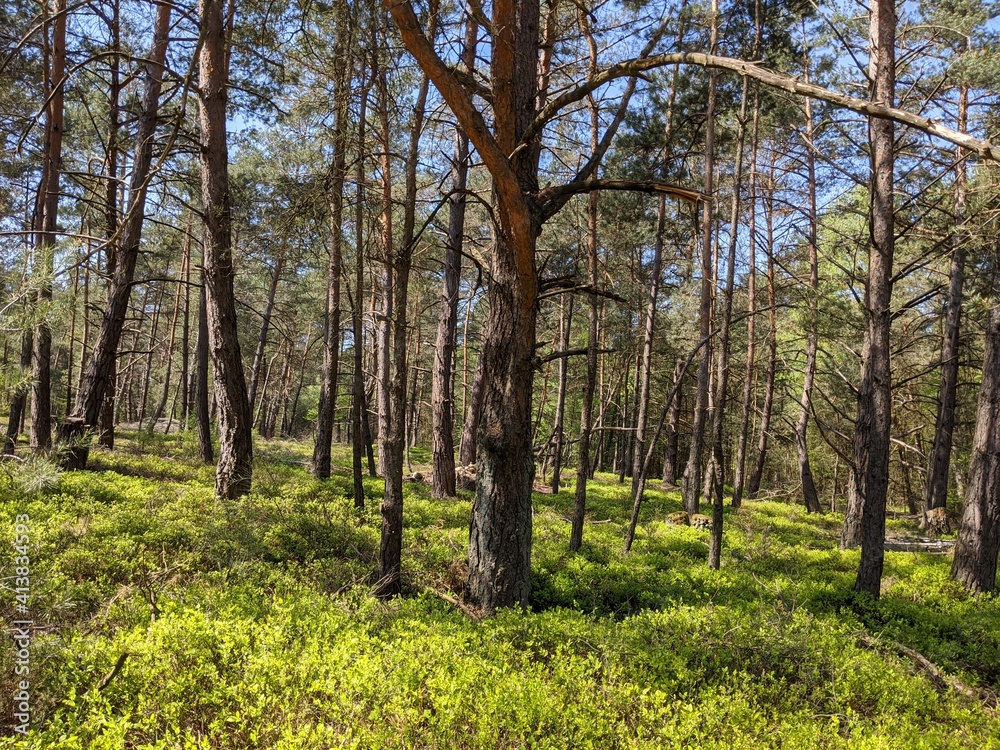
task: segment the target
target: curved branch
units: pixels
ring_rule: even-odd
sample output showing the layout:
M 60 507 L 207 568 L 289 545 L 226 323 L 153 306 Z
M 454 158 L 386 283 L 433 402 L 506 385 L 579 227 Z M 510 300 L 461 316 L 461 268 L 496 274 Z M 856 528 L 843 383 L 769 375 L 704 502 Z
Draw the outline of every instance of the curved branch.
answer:
M 943 139 L 993 161 L 1000 161 L 1000 146 L 955 130 L 929 118 L 894 107 L 890 107 L 834 91 L 765 69 L 757 65 L 738 59 L 693 52 L 678 52 L 620 62 L 599 73 L 585 83 L 551 100 L 539 113 L 522 137 L 522 142 L 528 143 L 565 107 L 581 100 L 595 90 L 615 80 L 673 64 L 684 64 L 727 70 L 756 80 L 770 87 L 819 100 L 869 116 L 888 119 Z

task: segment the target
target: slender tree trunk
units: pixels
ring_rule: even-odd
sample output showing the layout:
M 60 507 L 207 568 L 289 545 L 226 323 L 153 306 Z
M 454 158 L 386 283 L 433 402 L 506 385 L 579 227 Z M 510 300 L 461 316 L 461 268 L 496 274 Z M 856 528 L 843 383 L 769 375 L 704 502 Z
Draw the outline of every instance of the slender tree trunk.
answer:
M 869 118 L 869 132 L 871 155 L 870 225 L 871 239 L 865 300 L 866 326 L 863 349 L 853 450 L 855 488 L 862 502 L 861 523 L 861 559 L 855 586 L 856 591 L 879 597 L 884 556 L 885 512 L 888 479 L 891 415 L 890 331 L 894 227 L 893 185 L 894 179 L 894 122 L 885 119 Z M 871 100 L 887 106 L 894 105 L 895 67 L 894 49 L 896 21 L 895 4 L 890 0 L 875 0 L 870 11 L 870 52 Z
M 250 410 L 253 412 L 257 399 L 258 384 L 266 348 L 270 325 L 274 307 L 277 289 L 283 269 L 285 253 L 285 247 L 283 246 L 277 250 L 275 258 L 275 266 L 264 309 L 262 313 L 262 320 L 252 365 L 247 398 Z
M 36 237 L 34 266 L 39 277 L 38 304 L 38 321 L 33 339 L 31 406 L 30 445 L 36 450 L 48 450 L 51 444 L 51 331 L 49 322 L 58 216 L 64 110 L 63 112 L 67 11 L 66 0 L 53 0 L 51 20 L 47 19 L 43 30 L 47 37 L 51 27 L 51 42 L 48 51 L 49 63 L 46 112 L 44 190 L 42 201 L 42 230 Z
M 160 400 L 149 423 L 149 432 L 152 433 L 157 423 L 164 413 L 169 396 L 172 372 L 173 358 L 173 352 L 176 339 L 176 332 L 181 300 L 180 290 L 178 287 L 175 291 L 174 307 L 171 320 L 168 346 L 165 353 L 165 371 L 163 389 Z M 179 273 L 177 287 L 181 284 L 186 273 L 190 257 L 190 241 L 188 240 L 185 245 L 184 254 L 182 260 L 182 267 Z
M 211 436 L 209 388 L 209 357 L 208 324 L 205 276 L 203 269 L 199 289 L 199 304 L 198 327 L 196 347 L 195 382 L 195 410 L 200 458 L 207 463 L 214 462 L 214 453 Z
M 406 444 L 406 406 L 408 366 L 407 359 L 407 316 L 409 281 L 415 233 L 415 218 L 419 148 L 430 80 L 424 75 L 418 89 L 410 129 L 404 176 L 405 186 L 402 235 L 398 246 L 393 246 L 391 230 L 391 184 L 383 191 L 389 207 L 386 216 L 386 323 L 384 345 L 390 353 L 384 373 L 387 385 L 387 391 L 384 439 L 385 454 L 381 455 L 385 485 L 381 511 L 382 520 L 377 593 L 382 596 L 395 596 L 401 591 L 401 552 L 403 529 L 403 469 Z M 383 178 L 388 180 L 390 175 L 388 154 L 391 146 L 388 112 L 389 101 L 383 78 L 381 109 L 384 149 Z M 433 40 L 437 14 L 437 0 L 431 0 L 429 11 L 430 27 L 429 36 Z
M 23 422 L 26 403 L 27 388 L 26 384 L 22 382 L 12 398 L 3 451 L 5 455 L 14 455 L 18 436 Z M 33 332 L 29 329 L 22 333 L 21 340 L 21 347 L 19 363 L 19 372 L 23 378 L 27 376 L 30 370 L 33 347 Z
M 78 436 L 96 425 L 103 409 L 106 415 L 104 419 L 111 421 L 111 431 L 106 431 L 107 421 L 102 427 L 102 445 L 113 440 L 113 422 L 116 361 L 119 343 L 127 314 L 144 218 L 146 195 L 152 161 L 155 130 L 170 24 L 171 4 L 165 3 L 157 6 L 152 45 L 146 65 L 142 108 L 137 127 L 128 206 L 118 244 L 108 246 L 110 278 L 107 303 L 98 336 L 71 417 L 66 420 L 66 438 Z M 78 449 L 68 452 L 63 463 L 68 468 L 85 468 L 88 451 L 85 441 Z M 109 189 L 109 217 L 114 215 L 113 197 L 110 192 L 116 188 L 113 180 Z
M 712 351 L 710 345 L 705 345 L 700 353 L 696 384 L 696 396 L 689 456 L 682 480 L 681 488 L 684 508 L 690 515 L 699 511 L 699 483 L 702 477 L 702 450 L 709 395 L 709 380 Z M 713 200 L 705 200 L 703 209 L 702 230 L 701 282 L 699 316 L 699 337 L 702 341 L 708 338 L 711 332 L 712 284 L 712 254 Z M 717 73 L 713 70 L 709 74 L 708 100 L 706 114 L 704 194 L 712 197 L 714 189 L 714 157 L 716 90 Z M 718 35 L 718 1 L 713 0 L 711 14 L 711 38 L 710 49 L 714 54 Z
M 952 254 L 950 268 L 944 338 L 941 353 L 941 379 L 938 391 L 938 406 L 933 444 L 930 453 L 925 494 L 925 511 L 946 506 L 958 382 L 960 329 L 963 298 L 964 271 L 968 233 L 965 229 L 967 168 L 965 161 L 961 159 L 963 152 L 959 149 L 954 186 L 954 203 L 955 225 L 952 234 Z M 968 87 L 964 85 L 960 88 L 958 130 L 964 133 L 967 128 Z
M 437 497 L 453 497 L 456 493 L 454 433 L 454 364 L 457 340 L 458 307 L 462 262 L 461 253 L 465 231 L 466 191 L 470 148 L 468 135 L 460 127 L 456 127 L 454 152 L 451 175 L 451 194 L 448 199 L 449 209 L 449 221 L 445 251 L 443 284 L 432 373 L 432 496 Z M 478 32 L 478 25 L 471 10 L 467 14 L 465 37 L 461 63 L 465 73 L 471 73 L 474 67 Z
M 157 340 L 158 325 L 162 310 L 166 283 L 161 283 L 154 303 L 151 318 L 151 326 L 148 349 L 145 358 L 145 366 L 143 374 L 141 399 L 137 421 L 140 426 L 145 418 L 151 381 L 154 355 L 158 347 Z M 164 278 L 169 278 L 169 263 L 164 273 Z
M 807 96 L 805 100 L 806 134 L 806 159 L 809 199 L 809 222 L 808 235 L 810 274 L 809 291 L 809 318 L 807 338 L 806 359 L 799 415 L 795 431 L 796 448 L 804 505 L 809 513 L 821 513 L 822 509 L 810 466 L 807 441 L 807 431 L 816 366 L 818 339 L 818 302 L 819 290 L 817 241 L 818 218 L 816 196 L 815 158 L 813 148 L 813 129 L 811 101 Z M 806 51 L 804 63 L 805 81 L 809 82 L 809 57 Z
M 336 410 L 339 370 L 341 301 L 340 290 L 342 267 L 344 184 L 346 177 L 346 162 L 349 91 L 347 83 L 347 65 L 342 65 L 336 76 L 333 146 L 334 154 L 328 189 L 330 216 L 330 252 L 327 273 L 327 294 L 324 336 L 323 367 L 321 374 L 317 423 L 312 463 L 312 473 L 317 478 L 329 478 L 331 469 L 331 447 Z M 338 27 L 335 45 L 335 58 L 346 61 L 347 53 L 346 30 Z M 340 20 L 347 25 L 346 8 L 342 8 Z
M 187 259 L 184 277 L 184 309 L 182 322 L 180 387 L 181 391 L 181 417 L 184 431 L 188 429 L 191 406 L 190 387 L 190 311 L 191 293 L 191 227 L 187 226 L 186 249 Z
M 569 360 L 569 356 L 562 356 L 559 361 L 558 382 L 552 456 L 553 464 L 553 471 L 551 487 L 554 494 L 559 492 L 561 475 L 564 431 L 564 419 Z M 574 298 L 570 296 L 562 301 L 560 312 L 561 321 L 561 352 L 569 351 Z
M 747 497 L 754 498 L 759 492 L 765 465 L 770 434 L 770 426 L 773 410 L 774 388 L 777 364 L 777 324 L 775 306 L 776 299 L 774 251 L 774 201 L 775 185 L 774 166 L 775 158 L 772 154 L 772 161 L 765 205 L 766 233 L 766 244 L 765 249 L 767 261 L 766 271 L 768 290 L 768 358 L 764 398 L 762 409 L 759 439 L 755 464 L 747 486 Z
M 717 366 L 715 400 L 712 424 L 711 451 L 711 465 L 714 478 L 713 497 L 713 521 L 709 552 L 709 568 L 718 570 L 721 563 L 723 516 L 724 471 L 726 466 L 723 450 L 723 429 L 728 393 L 730 336 L 735 278 L 736 253 L 741 205 L 740 196 L 743 168 L 748 102 L 748 79 L 744 78 L 741 97 L 736 148 L 726 273 Z
M 478 430 L 481 414 L 484 391 L 484 373 L 482 356 L 480 356 L 475 369 L 468 399 L 465 419 L 463 426 L 460 444 L 460 464 L 465 467 L 476 463 Z
M 593 427 L 593 409 L 598 373 L 599 319 L 599 301 L 596 294 L 590 293 L 588 299 L 587 370 L 581 405 L 581 423 L 575 493 L 569 548 L 572 553 L 581 550 L 586 509 L 587 482 L 591 474 L 590 446 Z M 589 276 L 588 281 L 592 289 L 596 289 L 598 282 L 598 194 L 594 192 L 588 196 L 587 213 L 587 252 Z M 597 142 L 598 114 L 596 106 L 590 106 L 591 124 L 591 145 L 595 148 Z
M 660 195 L 658 205 L 656 237 L 650 271 L 649 293 L 644 320 L 641 366 L 637 395 L 638 411 L 635 427 L 634 445 L 632 459 L 632 500 L 637 496 L 642 464 L 645 457 L 646 436 L 654 334 L 661 273 L 661 266 L 666 216 L 666 196 Z
M 199 90 L 201 153 L 202 199 L 205 222 L 204 260 L 209 342 L 212 355 L 219 430 L 219 455 L 216 472 L 216 492 L 218 496 L 233 499 L 249 493 L 252 480 L 252 456 L 253 452 L 251 416 L 238 335 L 233 285 L 234 275 L 226 129 L 227 78 L 228 74 L 225 31 L 221 0 L 200 0 L 200 13 L 203 41 L 200 57 L 200 86 Z
M 365 155 L 366 118 L 369 83 L 365 82 L 360 93 L 358 128 L 358 155 L 355 178 L 356 184 L 355 244 L 356 252 L 355 275 L 355 289 L 352 310 L 353 360 L 354 365 L 352 403 L 352 455 L 354 504 L 357 509 L 363 509 L 365 501 L 363 478 L 363 455 L 367 422 L 363 365 L 363 348 L 364 334 L 362 326 L 362 308 L 364 277 L 364 253 Z
M 995 305 L 988 316 L 983 369 L 963 516 L 956 544 L 951 576 L 973 591 L 990 592 L 995 588 L 1000 542 L 1000 305 Z
M 748 262 L 747 287 L 748 293 L 747 345 L 741 407 L 740 425 L 738 434 L 732 506 L 738 509 L 741 505 L 744 492 L 746 476 L 747 450 L 751 428 L 751 412 L 753 404 L 754 369 L 756 345 L 756 251 L 757 165 L 759 113 L 759 86 L 755 85 L 754 90 L 753 118 L 751 140 L 750 173 L 749 177 Z
M 661 488 L 670 489 L 677 487 L 675 483 L 678 475 L 678 450 L 681 409 L 681 388 L 673 388 L 675 394 L 669 405 L 668 419 L 664 444 L 664 451 Z M 679 356 L 675 361 L 672 383 L 672 387 L 676 385 L 681 376 L 683 361 Z

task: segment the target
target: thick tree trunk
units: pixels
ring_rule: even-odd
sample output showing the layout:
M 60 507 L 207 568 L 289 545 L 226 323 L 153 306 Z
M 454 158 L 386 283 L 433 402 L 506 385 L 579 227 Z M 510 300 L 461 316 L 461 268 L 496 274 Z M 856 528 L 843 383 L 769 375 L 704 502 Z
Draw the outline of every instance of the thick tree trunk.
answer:
M 234 279 L 226 127 L 227 77 L 226 43 L 221 0 L 201 0 L 199 5 L 203 42 L 200 55 L 200 84 L 199 88 L 202 194 L 205 228 L 204 264 L 210 348 L 213 362 L 219 433 L 219 457 L 216 472 L 216 495 L 232 500 L 249 492 L 252 480 L 252 446 L 251 418 L 238 335 L 233 285 Z
M 930 453 L 925 494 L 925 511 L 946 506 L 958 383 L 960 326 L 963 300 L 964 271 L 968 233 L 964 228 L 967 178 L 965 160 L 960 160 L 956 168 L 954 188 L 954 226 L 952 234 L 952 249 L 944 336 L 941 353 L 941 379 L 938 391 L 938 406 L 933 444 Z M 967 127 L 968 86 L 961 86 L 957 129 L 963 133 Z M 960 148 L 959 157 L 963 156 Z
M 818 341 L 818 298 L 819 292 L 817 238 L 818 219 L 816 197 L 815 155 L 813 149 L 813 129 L 811 99 L 805 98 L 806 136 L 807 149 L 806 160 L 809 197 L 809 222 L 808 235 L 810 276 L 809 287 L 809 317 L 805 366 L 799 414 L 795 430 L 796 450 L 804 504 L 809 513 L 821 513 L 822 509 L 810 466 L 807 439 L 807 431 L 816 366 Z M 809 81 L 809 56 L 805 55 L 805 81 Z
M 66 425 L 66 436 L 81 436 L 96 425 L 103 409 L 113 424 L 115 377 L 117 352 L 128 309 L 143 224 L 147 186 L 152 160 L 158 106 L 170 25 L 171 4 L 165 3 L 157 6 L 152 43 L 146 65 L 142 109 L 137 127 L 132 172 L 129 185 L 129 203 L 119 240 L 109 252 L 108 271 L 110 275 L 107 301 L 101 325 L 72 414 Z M 85 440 L 78 448 L 67 453 L 63 464 L 68 468 L 85 468 L 88 450 Z M 108 440 L 102 439 L 101 444 L 114 441 L 112 435 Z
M 951 576 L 973 591 L 988 592 L 994 591 L 1000 547 L 1000 304 L 991 309 L 987 325 L 984 361 L 964 510 L 956 545 Z
M 894 123 L 886 119 L 869 118 L 869 132 L 871 155 L 870 221 L 871 239 L 865 300 L 866 326 L 863 349 L 853 450 L 855 488 L 862 502 L 861 523 L 861 558 L 854 590 L 879 597 L 884 557 L 885 515 L 888 478 L 891 414 L 890 330 L 894 228 L 893 184 L 894 180 Z M 895 60 L 894 50 L 896 18 L 893 0 L 876 0 L 870 10 L 870 50 L 871 100 L 889 107 L 894 104 Z

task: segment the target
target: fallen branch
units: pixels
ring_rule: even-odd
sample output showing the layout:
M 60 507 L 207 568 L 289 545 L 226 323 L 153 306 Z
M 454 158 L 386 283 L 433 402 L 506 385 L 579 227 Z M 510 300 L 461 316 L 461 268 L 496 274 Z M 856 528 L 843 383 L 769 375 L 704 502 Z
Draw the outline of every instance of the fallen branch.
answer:
M 861 634 L 858 638 L 861 645 L 872 650 L 880 650 L 887 647 L 895 652 L 908 658 L 927 675 L 936 688 L 941 692 L 949 688 L 964 696 L 981 702 L 989 708 L 997 708 L 997 696 L 988 691 L 967 685 L 955 676 L 946 674 L 920 653 L 897 642 L 885 640 L 881 641 L 865 634 Z
M 97 688 L 98 692 L 103 692 L 113 680 L 120 672 L 123 667 L 125 662 L 130 654 L 126 651 L 121 654 L 111 670 L 102 680 Z
M 476 610 L 463 603 L 459 600 L 430 586 L 425 586 L 423 590 L 427 593 L 434 595 L 458 609 L 473 622 L 477 622 L 482 619 L 482 615 Z

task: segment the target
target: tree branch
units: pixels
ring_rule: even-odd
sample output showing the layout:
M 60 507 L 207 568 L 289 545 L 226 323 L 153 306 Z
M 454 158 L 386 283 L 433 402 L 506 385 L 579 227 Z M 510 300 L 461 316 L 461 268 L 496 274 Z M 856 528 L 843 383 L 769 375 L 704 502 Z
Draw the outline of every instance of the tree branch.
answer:
M 597 179 L 592 179 L 544 188 L 537 193 L 537 199 L 545 205 L 544 212 L 548 213 L 547 206 L 552 203 L 565 204 L 560 199 L 568 196 L 600 190 L 609 190 L 654 193 L 662 193 L 681 200 L 693 203 L 709 199 L 706 195 L 697 191 L 668 184 L 652 181 Z
M 539 113 L 522 137 L 522 142 L 530 143 L 548 122 L 567 106 L 581 100 L 595 90 L 619 78 L 634 76 L 642 72 L 674 64 L 684 64 L 727 70 L 759 81 L 773 88 L 819 100 L 869 116 L 888 119 L 938 137 L 976 153 L 986 159 L 1000 162 L 1000 146 L 955 130 L 927 117 L 833 91 L 817 85 L 803 82 L 783 74 L 773 72 L 751 63 L 739 59 L 693 52 L 676 52 L 645 58 L 639 58 L 620 62 L 599 73 L 583 84 L 551 100 Z

